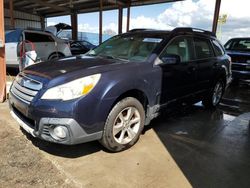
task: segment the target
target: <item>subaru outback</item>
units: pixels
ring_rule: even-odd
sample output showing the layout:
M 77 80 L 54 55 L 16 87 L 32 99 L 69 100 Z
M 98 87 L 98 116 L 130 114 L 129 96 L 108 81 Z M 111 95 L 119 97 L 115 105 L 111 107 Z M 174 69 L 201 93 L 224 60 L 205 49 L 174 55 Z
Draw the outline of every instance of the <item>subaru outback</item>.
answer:
M 231 80 L 231 70 L 230 57 L 225 54 L 225 50 L 212 32 L 190 28 L 177 28 L 171 31 L 166 31 L 138 29 L 113 37 L 84 55 L 66 58 L 60 60 L 50 61 L 30 66 L 18 75 L 12 85 L 9 96 L 10 109 L 12 115 L 22 128 L 35 137 L 51 142 L 69 145 L 97 140 L 109 150 L 115 152 L 125 150 L 136 143 L 145 125 L 147 125 L 165 109 L 174 104 L 181 102 L 195 103 L 202 101 L 205 107 L 212 108 L 218 105 L 226 88 Z

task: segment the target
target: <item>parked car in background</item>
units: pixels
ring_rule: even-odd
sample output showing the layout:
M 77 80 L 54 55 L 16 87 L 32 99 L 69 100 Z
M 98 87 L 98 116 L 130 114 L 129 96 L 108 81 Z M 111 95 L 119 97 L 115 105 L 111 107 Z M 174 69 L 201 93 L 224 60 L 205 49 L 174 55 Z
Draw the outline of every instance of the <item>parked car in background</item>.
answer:
M 225 44 L 225 48 L 228 55 L 231 57 L 232 61 L 232 75 L 234 80 L 245 79 L 250 79 L 250 38 L 232 38 Z
M 9 100 L 12 115 L 26 131 L 35 137 L 52 142 L 69 145 L 98 140 L 108 149 L 115 152 L 125 150 L 136 143 L 145 125 L 147 125 L 165 109 L 176 103 L 195 103 L 202 100 L 205 107 L 214 108 L 219 104 L 225 90 L 231 80 L 230 57 L 226 54 L 224 49 L 213 33 L 207 31 L 188 28 L 177 28 L 172 31 L 142 30 L 134 30 L 111 38 L 89 52 L 85 55 L 66 58 L 56 61 L 33 65 L 28 67 L 17 76 L 10 89 Z
M 6 63 L 7 67 L 18 67 L 19 65 L 20 53 L 20 43 L 23 42 L 28 41 L 30 46 L 30 43 L 33 43 L 34 47 L 34 49 L 37 53 L 37 57 L 42 61 L 52 60 L 57 59 L 64 57 L 71 56 L 71 53 L 68 42 L 64 40 L 58 38 L 52 34 L 48 32 L 39 31 L 33 30 L 27 30 L 18 29 L 14 30 L 9 30 L 5 32 L 5 37 L 6 43 L 5 47 L 6 57 Z
M 96 46 L 87 41 L 71 41 L 70 44 L 71 53 L 74 55 L 84 54 L 95 47 L 96 47 Z

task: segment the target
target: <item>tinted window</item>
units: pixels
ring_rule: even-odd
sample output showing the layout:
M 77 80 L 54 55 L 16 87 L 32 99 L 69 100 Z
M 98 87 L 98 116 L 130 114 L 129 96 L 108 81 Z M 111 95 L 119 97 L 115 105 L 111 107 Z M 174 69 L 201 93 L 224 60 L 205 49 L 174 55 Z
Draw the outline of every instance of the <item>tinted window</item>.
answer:
M 210 40 L 201 38 L 194 38 L 194 42 L 196 54 L 196 58 L 198 59 L 202 59 L 211 57 L 215 56 L 213 54 L 213 51 L 211 45 Z
M 27 40 L 33 42 L 54 42 L 53 38 L 49 35 L 40 34 L 36 33 L 25 32 L 25 40 Z
M 212 41 L 214 48 L 216 56 L 219 56 L 224 55 L 224 49 L 223 48 L 218 41 L 214 40 L 212 40 Z
M 190 46 L 192 39 L 188 37 L 179 37 L 177 38 L 176 38 L 172 41 L 170 43 L 164 50 L 162 54 L 161 53 L 161 57 L 165 57 L 169 55 L 176 55 L 180 56 L 181 62 L 185 62 L 189 61 L 193 59 L 193 55 L 191 45 Z

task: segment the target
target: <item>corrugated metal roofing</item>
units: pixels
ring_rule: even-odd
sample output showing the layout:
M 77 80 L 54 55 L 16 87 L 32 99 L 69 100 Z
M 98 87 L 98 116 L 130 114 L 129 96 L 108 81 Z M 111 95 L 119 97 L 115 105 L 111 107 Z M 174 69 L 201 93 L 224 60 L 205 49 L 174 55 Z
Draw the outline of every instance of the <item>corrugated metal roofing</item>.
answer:
M 58 16 L 63 15 L 67 15 L 73 12 L 79 13 L 94 12 L 98 11 L 100 6 L 100 0 L 13 0 L 14 8 L 14 10 L 16 10 L 36 15 L 38 15 L 46 17 Z M 116 9 L 120 6 L 126 8 L 129 4 L 132 6 L 148 5 L 153 4 L 171 2 L 180 1 L 182 0 L 102 0 L 103 2 L 103 10 L 109 10 Z M 5 0 L 5 7 L 9 7 L 9 0 Z

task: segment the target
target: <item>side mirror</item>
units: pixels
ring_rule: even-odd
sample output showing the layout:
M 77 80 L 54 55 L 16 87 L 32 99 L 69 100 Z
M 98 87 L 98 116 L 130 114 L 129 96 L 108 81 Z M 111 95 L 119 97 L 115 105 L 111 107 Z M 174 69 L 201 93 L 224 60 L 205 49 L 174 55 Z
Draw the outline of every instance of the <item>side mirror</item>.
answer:
M 162 60 L 164 64 L 177 64 L 181 62 L 181 59 L 179 55 L 171 54 L 167 54 L 167 55 L 162 57 L 161 60 Z

